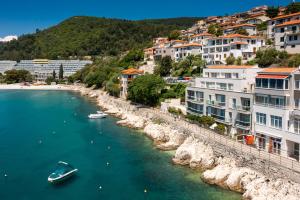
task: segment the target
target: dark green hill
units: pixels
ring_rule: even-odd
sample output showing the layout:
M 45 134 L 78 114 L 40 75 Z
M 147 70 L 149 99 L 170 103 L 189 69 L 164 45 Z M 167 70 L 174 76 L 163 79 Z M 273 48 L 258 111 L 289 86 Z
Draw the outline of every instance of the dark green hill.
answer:
M 183 18 L 161 19 L 154 19 L 135 21 L 116 19 L 112 19 L 92 17 L 77 16 L 66 20 L 57 25 L 36 33 L 22 36 L 16 41 L 0 44 L 0 59 L 9 59 L 14 60 L 40 58 L 50 58 L 54 59 L 59 58 L 66 58 L 70 56 L 103 55 L 117 55 L 133 48 L 139 48 L 148 46 L 154 37 L 163 36 L 167 36 L 170 31 L 175 30 L 185 29 L 193 25 L 199 18 Z

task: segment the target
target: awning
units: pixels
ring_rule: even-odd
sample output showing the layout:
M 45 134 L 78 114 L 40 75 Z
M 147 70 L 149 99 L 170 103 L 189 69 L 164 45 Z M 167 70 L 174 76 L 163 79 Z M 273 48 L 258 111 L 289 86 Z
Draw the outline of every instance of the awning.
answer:
M 266 74 L 258 74 L 260 75 L 256 76 L 256 78 L 260 78 L 271 79 L 284 79 L 288 78 L 289 75 L 280 75 Z

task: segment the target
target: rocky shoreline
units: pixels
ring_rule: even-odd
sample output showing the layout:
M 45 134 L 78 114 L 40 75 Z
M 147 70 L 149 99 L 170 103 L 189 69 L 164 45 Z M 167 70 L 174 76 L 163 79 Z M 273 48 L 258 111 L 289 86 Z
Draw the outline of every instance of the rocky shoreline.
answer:
M 204 141 L 194 138 L 188 133 L 173 125 L 167 123 L 161 120 L 151 112 L 140 112 L 136 107 L 125 101 L 112 97 L 100 90 L 93 90 L 85 88 L 81 86 L 71 86 L 71 90 L 78 91 L 85 96 L 96 98 L 99 106 L 108 114 L 116 116 L 121 119 L 117 122 L 120 125 L 142 130 L 145 134 L 153 140 L 156 147 L 162 150 L 177 150 L 172 160 L 174 164 L 185 165 L 195 169 L 199 169 L 203 171 L 201 178 L 207 183 L 217 185 L 223 188 L 244 194 L 242 199 L 261 200 L 300 200 L 300 184 L 283 178 L 270 178 L 259 172 L 248 167 L 242 167 L 237 164 L 237 160 L 233 157 L 229 157 L 217 156 L 211 145 Z

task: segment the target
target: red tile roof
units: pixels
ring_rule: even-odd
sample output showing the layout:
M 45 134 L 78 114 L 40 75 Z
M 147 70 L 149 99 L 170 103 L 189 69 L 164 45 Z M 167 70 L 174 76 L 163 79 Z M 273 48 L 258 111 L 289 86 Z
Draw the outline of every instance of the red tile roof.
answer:
M 256 78 L 260 78 L 271 79 L 284 79 L 288 78 L 288 75 L 282 75 L 274 74 L 276 75 L 272 74 L 260 74 L 256 76 Z
M 272 19 L 273 20 L 282 19 L 295 16 L 300 15 L 300 12 L 295 13 L 286 15 L 279 16 Z
M 258 73 L 273 73 L 282 74 L 280 73 L 285 74 L 290 74 L 298 69 L 296 68 L 280 67 L 276 68 L 267 68 L 260 72 Z
M 194 47 L 199 46 L 197 47 L 203 46 L 203 45 L 196 43 L 190 43 L 181 45 L 177 46 L 173 46 L 176 48 L 180 48 L 189 47 L 196 46 Z
M 275 27 L 279 27 L 293 25 L 300 24 L 300 20 L 291 20 L 293 21 L 289 21 L 281 24 L 276 25 Z
M 245 69 L 256 68 L 256 66 L 246 65 L 242 66 L 244 65 L 241 66 L 237 65 L 217 65 L 213 66 L 209 66 L 206 68 L 211 69 Z
M 139 74 L 143 74 L 144 71 L 143 70 L 139 70 L 134 68 L 130 68 L 126 70 L 123 70 L 121 73 L 125 75 Z
M 193 38 L 203 36 L 214 36 L 212 34 L 206 33 L 202 33 L 200 34 L 192 35 L 191 38 Z

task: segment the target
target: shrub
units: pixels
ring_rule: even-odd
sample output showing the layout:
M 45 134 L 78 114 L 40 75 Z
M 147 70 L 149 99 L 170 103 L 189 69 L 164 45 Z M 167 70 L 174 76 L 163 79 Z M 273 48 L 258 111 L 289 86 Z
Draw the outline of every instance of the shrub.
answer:
M 218 133 L 220 134 L 224 134 L 226 130 L 226 126 L 223 124 L 218 124 L 215 128 L 214 130 Z

